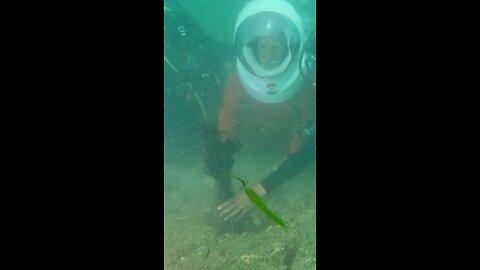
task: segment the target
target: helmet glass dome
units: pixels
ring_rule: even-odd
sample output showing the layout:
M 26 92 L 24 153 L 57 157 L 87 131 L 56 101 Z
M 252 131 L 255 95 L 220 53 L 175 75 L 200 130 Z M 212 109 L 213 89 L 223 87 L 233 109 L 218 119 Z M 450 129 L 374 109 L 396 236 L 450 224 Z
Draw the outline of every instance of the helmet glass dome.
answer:
M 296 61 L 299 54 L 301 40 L 299 31 L 293 22 L 287 17 L 279 13 L 270 11 L 267 11 L 254 14 L 246 18 L 243 22 L 239 24 L 235 36 L 235 47 L 241 63 L 249 70 L 256 75 L 262 77 L 270 77 L 278 75 L 282 73 L 286 70 Z

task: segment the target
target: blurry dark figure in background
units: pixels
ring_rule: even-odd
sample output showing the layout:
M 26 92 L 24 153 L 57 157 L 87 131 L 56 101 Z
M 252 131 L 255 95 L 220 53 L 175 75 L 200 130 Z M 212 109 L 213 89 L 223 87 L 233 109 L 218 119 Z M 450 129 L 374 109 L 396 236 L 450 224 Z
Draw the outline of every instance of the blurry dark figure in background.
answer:
M 312 32 L 314 33 L 311 33 L 305 44 L 304 52 L 303 52 L 301 68 L 302 74 L 306 81 L 311 82 L 315 87 L 316 85 L 316 32 Z
M 193 105 L 198 112 L 198 106 L 194 100 L 194 93 L 197 93 L 199 97 L 202 97 L 202 102 L 209 102 L 210 99 L 215 98 L 219 99 L 221 88 L 229 73 L 233 68 L 234 55 L 232 46 L 213 40 L 212 37 L 204 33 L 188 14 L 177 0 L 164 0 L 164 51 L 165 95 L 172 95 L 168 98 L 179 97 L 189 104 L 193 101 Z
M 210 36 L 203 32 L 177 0 L 164 0 L 164 96 L 165 142 L 168 148 L 173 150 L 173 155 L 169 155 L 169 159 L 178 159 L 176 161 L 195 160 L 195 153 L 200 153 L 202 146 L 202 141 L 198 139 L 202 137 L 202 126 L 209 116 L 218 110 L 218 104 L 222 97 L 222 87 L 233 67 L 234 59 L 233 46 L 216 41 Z
M 218 193 L 222 201 L 230 198 L 233 194 L 231 188 L 231 179 L 224 173 L 230 171 L 233 165 L 233 153 L 238 150 L 239 145 L 232 143 L 222 144 L 214 123 L 208 121 L 209 111 L 216 114 L 223 95 L 223 88 L 229 75 L 233 69 L 233 65 L 235 58 L 233 47 L 213 40 L 210 36 L 203 33 L 181 6 L 179 2 L 174 0 L 166 0 L 164 4 L 165 22 L 165 44 L 164 53 L 166 89 L 167 94 L 177 95 L 176 100 L 180 99 L 185 103 L 194 108 L 196 115 L 190 117 L 189 121 L 203 122 L 198 117 L 200 110 L 203 115 L 204 156 L 207 172 L 217 183 Z M 173 114 L 177 117 L 185 117 L 185 111 L 182 115 Z M 198 143 L 202 145 L 202 141 L 191 138 Z

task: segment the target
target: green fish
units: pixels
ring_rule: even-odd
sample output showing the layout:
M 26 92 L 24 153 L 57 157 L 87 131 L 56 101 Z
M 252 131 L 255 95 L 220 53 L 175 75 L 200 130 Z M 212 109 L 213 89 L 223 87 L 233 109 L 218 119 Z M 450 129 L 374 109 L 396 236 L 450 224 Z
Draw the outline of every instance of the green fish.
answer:
M 277 224 L 282 227 L 286 226 L 284 222 L 276 215 L 270 210 L 268 209 L 263 201 L 259 195 L 252 189 L 246 186 L 246 181 L 245 181 L 238 177 L 227 173 L 225 174 L 241 182 L 244 190 L 247 196 L 252 203 L 263 212 L 265 213 L 265 215 Z

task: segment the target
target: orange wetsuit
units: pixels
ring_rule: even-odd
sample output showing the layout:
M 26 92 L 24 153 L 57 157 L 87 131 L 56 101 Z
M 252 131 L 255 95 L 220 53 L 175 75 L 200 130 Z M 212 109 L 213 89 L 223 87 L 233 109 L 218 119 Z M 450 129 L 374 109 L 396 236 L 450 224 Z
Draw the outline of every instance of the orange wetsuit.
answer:
M 252 111 L 249 113 L 254 113 L 254 120 L 265 123 L 267 127 L 271 127 L 275 126 L 277 131 L 280 129 L 291 137 L 287 153 L 292 154 L 299 150 L 303 142 L 301 133 L 306 124 L 314 117 L 315 95 L 311 86 L 304 84 L 297 94 L 293 97 L 286 101 L 278 104 L 267 104 L 256 100 L 245 91 L 238 77 L 238 74 L 235 70 L 230 77 L 226 86 L 218 118 L 218 129 L 223 142 L 232 139 L 239 115 L 240 107 L 248 102 L 248 109 L 245 111 Z

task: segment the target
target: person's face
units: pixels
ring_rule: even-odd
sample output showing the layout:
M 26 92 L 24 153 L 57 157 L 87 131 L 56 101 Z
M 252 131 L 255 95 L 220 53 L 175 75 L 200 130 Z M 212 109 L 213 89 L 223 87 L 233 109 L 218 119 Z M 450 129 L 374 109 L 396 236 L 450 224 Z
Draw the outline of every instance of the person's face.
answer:
M 275 66 L 280 64 L 284 58 L 287 52 L 286 45 L 279 40 L 275 38 L 271 37 L 262 37 L 258 39 L 256 44 L 257 48 L 256 47 L 258 61 L 262 64 L 271 66 Z

